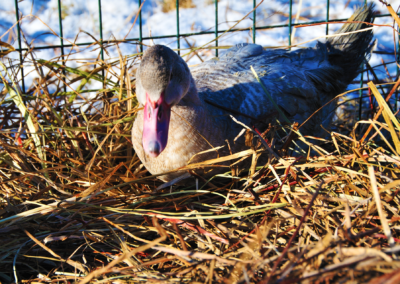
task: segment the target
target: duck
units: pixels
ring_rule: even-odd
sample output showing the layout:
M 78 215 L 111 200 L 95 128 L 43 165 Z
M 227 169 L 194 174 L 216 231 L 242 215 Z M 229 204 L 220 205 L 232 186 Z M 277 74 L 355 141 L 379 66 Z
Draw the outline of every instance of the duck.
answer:
M 360 71 L 363 64 L 371 54 L 374 45 L 372 29 L 368 23 L 373 23 L 374 6 L 371 4 L 360 7 L 337 32 L 337 36 L 327 37 L 325 42 L 318 41 L 314 47 L 293 50 L 281 49 L 265 49 L 259 44 L 240 43 L 230 48 L 219 57 L 211 59 L 191 68 L 187 64 L 176 52 L 164 45 L 155 45 L 148 48 L 144 53 L 136 73 L 136 95 L 140 108 L 132 127 L 132 142 L 134 150 L 147 170 L 154 175 L 166 174 L 158 177 L 167 183 L 183 173 L 176 172 L 166 173 L 183 167 L 190 163 L 197 163 L 249 149 L 242 134 L 243 127 L 232 119 L 232 115 L 245 125 L 251 125 L 263 131 L 272 120 L 281 119 L 278 114 L 282 113 L 292 122 L 305 123 L 300 130 L 302 134 L 320 137 L 324 136 L 325 130 L 330 128 L 336 107 L 335 102 L 329 104 L 309 118 L 316 111 L 344 91 Z M 209 174 L 210 168 L 204 168 L 200 174 Z M 277 113 L 274 104 L 282 111 Z

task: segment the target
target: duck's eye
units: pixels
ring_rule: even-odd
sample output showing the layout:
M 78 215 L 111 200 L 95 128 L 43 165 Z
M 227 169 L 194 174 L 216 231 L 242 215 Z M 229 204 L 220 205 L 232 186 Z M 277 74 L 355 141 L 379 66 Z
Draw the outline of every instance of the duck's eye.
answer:
M 160 105 L 158 111 L 158 120 L 161 120 L 162 119 L 163 111 L 162 105 Z

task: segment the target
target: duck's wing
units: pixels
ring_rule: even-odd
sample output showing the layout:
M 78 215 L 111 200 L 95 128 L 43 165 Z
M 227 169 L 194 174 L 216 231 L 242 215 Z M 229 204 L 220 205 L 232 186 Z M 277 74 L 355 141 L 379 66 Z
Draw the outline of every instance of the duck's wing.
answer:
M 368 23 L 373 22 L 374 4 L 361 6 L 338 32 L 337 36 L 328 38 L 326 43 L 317 42 L 315 48 L 300 49 L 290 52 L 283 50 L 271 50 L 263 51 L 261 46 L 253 44 L 239 44 L 230 49 L 222 57 L 201 64 L 192 70 L 201 97 L 213 102 L 239 111 L 247 115 L 262 119 L 275 111 L 272 103 L 256 79 L 250 68 L 252 66 L 277 105 L 294 121 L 302 122 L 318 109 L 338 94 L 344 91 L 347 86 L 359 73 L 360 67 L 373 48 L 373 34 L 370 29 L 360 30 L 369 27 Z M 316 124 L 329 124 L 333 115 L 336 104 L 334 103 L 326 107 L 310 120 L 307 124 L 311 134 Z
M 260 45 L 252 44 L 239 44 L 226 51 L 220 58 L 215 58 L 199 65 L 191 70 L 197 86 L 200 97 L 215 104 L 231 109 L 260 120 L 270 117 L 277 113 L 276 109 L 251 70 L 252 66 L 275 102 L 292 121 L 302 122 L 317 109 L 331 99 L 333 94 L 336 94 L 345 88 L 347 84 L 338 82 L 332 79 L 338 76 L 340 68 L 331 65 L 327 59 L 327 50 L 324 44 L 317 43 L 317 47 L 289 52 L 277 49 L 264 51 Z M 326 110 L 333 115 L 332 106 Z

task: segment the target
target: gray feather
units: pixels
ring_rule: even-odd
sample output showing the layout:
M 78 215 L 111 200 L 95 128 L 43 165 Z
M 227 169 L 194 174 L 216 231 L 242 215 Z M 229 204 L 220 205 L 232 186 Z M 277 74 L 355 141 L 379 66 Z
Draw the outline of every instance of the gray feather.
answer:
M 139 112 L 132 131 L 132 139 L 134 147 L 140 158 L 151 173 L 156 174 L 184 166 L 195 153 L 226 144 L 227 139 L 234 153 L 246 149 L 243 138 L 232 142 L 242 128 L 231 120 L 228 109 L 234 110 L 246 115 L 236 117 L 247 125 L 252 125 L 256 122 L 251 117 L 268 123 L 274 119 L 275 109 L 251 71 L 250 67 L 253 67 L 276 103 L 288 115 L 290 120 L 302 123 L 314 112 L 344 90 L 357 75 L 361 65 L 372 49 L 372 31 L 347 35 L 330 38 L 324 43 L 318 42 L 314 48 L 301 49 L 293 51 L 281 50 L 264 50 L 261 46 L 254 44 L 239 44 L 231 48 L 219 57 L 205 62 L 191 69 L 190 87 L 187 93 L 172 109 L 171 123 L 168 144 L 164 151 L 156 158 L 151 158 L 144 153 L 141 143 L 143 113 Z M 304 135 L 324 136 L 325 132 L 319 125 L 330 126 L 336 104 L 332 103 L 310 119 L 301 130 Z M 349 20 L 368 22 L 373 22 L 373 4 L 359 8 Z M 193 162 L 198 162 L 229 153 L 227 146 L 218 152 L 214 151 L 204 154 L 195 156 Z M 152 78 L 153 74 L 163 73 L 152 65 L 149 69 L 156 68 L 151 74 L 137 79 L 154 90 L 157 80 Z M 337 33 L 342 33 L 354 31 L 368 27 L 365 23 L 346 23 Z M 161 177 L 165 180 L 171 180 L 179 174 L 171 174 Z M 185 65 L 183 59 L 173 61 Z M 161 75 L 163 85 L 166 75 Z M 222 105 L 225 109 L 219 108 L 214 105 Z

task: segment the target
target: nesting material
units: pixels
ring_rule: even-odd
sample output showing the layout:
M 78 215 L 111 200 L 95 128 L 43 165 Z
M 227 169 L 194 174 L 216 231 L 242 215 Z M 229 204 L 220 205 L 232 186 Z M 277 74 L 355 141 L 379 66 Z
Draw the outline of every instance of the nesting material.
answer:
M 323 283 L 398 283 L 400 276 L 398 255 L 400 251 L 400 201 L 398 195 L 400 188 L 399 122 L 387 103 L 400 82 L 392 82 L 392 91 L 385 95 L 371 81 L 368 85 L 381 108 L 374 117 L 349 126 L 352 131 L 346 134 L 330 132 L 330 139 L 302 137 L 311 151 L 292 156 L 297 138 L 292 136 L 287 149 L 280 149 L 274 141 L 285 130 L 289 140 L 290 125 L 272 124 L 262 141 L 255 137 L 248 150 L 178 169 L 182 174 L 178 184 L 165 184 L 147 172 L 132 149 L 130 130 L 137 108 L 129 65 L 137 58 L 127 60 L 122 57 L 119 62 L 105 63 L 89 72 L 51 62 L 33 61 L 46 72 L 38 74 L 38 88 L 31 87 L 24 96 L 14 80 L 18 65 L 8 66 L 6 73 L 0 63 L 7 96 L 0 106 L 3 116 L 0 144 L 0 281 L 4 283 L 47 283 L 73 281 L 81 283 L 135 282 L 152 281 L 158 283 Z M 219 162 L 231 161 L 224 174 L 207 179 L 192 171 L 199 168 L 220 167 Z M 104 88 L 93 91 L 91 97 L 86 96 L 83 87 L 90 79 L 104 82 Z M 242 169 L 238 161 L 248 159 L 256 162 L 259 154 L 269 156 L 269 162 Z M 79 88 L 65 93 L 62 87 L 63 83 L 80 82 Z M 102 71 L 117 80 L 103 80 Z M 56 92 L 49 92 L 49 86 L 59 86 Z

